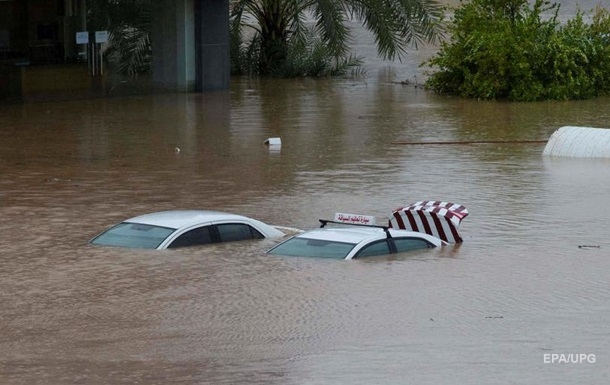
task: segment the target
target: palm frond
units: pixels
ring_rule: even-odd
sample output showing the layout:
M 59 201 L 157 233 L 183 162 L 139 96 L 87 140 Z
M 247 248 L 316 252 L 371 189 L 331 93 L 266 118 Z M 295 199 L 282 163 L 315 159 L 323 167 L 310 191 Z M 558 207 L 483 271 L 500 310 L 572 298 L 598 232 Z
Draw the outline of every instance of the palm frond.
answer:
M 316 67 L 337 67 L 341 63 L 354 64 L 349 55 L 350 32 L 347 22 L 351 19 L 358 20 L 373 34 L 379 55 L 386 59 L 399 59 L 406 54 L 408 45 L 417 46 L 424 42 L 435 42 L 441 35 L 440 23 L 443 15 L 443 8 L 437 0 L 234 0 L 232 16 L 234 22 L 245 28 L 248 16 L 252 22 L 248 24 L 257 31 L 259 70 L 260 74 L 295 73 L 301 72 L 314 73 L 321 72 L 316 70 L 305 71 L 301 68 L 303 63 Z M 251 49 L 256 39 L 251 39 L 249 44 L 237 39 L 232 39 L 234 43 L 240 44 L 242 48 L 239 58 L 233 59 L 238 61 L 243 59 L 244 47 Z M 334 58 L 334 65 L 321 65 L 329 58 Z M 308 16 L 312 19 L 313 29 L 308 29 Z M 307 51 L 312 56 L 312 60 L 307 59 L 302 53 Z M 322 50 L 311 49 L 319 44 L 324 46 Z M 294 68 L 294 72 L 285 68 Z M 238 28 L 233 23 L 232 28 Z
M 316 20 L 316 32 L 321 36 L 323 41 L 327 44 L 331 53 L 337 57 L 345 55 L 348 51 L 349 35 L 349 30 L 346 25 L 346 9 L 341 1 L 329 0 L 319 0 L 312 6 L 314 16 Z

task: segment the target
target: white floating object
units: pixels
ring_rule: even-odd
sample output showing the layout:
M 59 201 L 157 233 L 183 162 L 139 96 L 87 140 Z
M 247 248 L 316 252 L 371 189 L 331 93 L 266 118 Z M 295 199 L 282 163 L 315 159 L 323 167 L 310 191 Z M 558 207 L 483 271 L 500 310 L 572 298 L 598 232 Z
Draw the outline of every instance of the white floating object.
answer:
M 281 138 L 277 137 L 273 137 L 275 138 L 268 138 L 264 143 L 270 146 L 281 146 Z
M 570 126 L 564 126 L 555 131 L 549 139 L 543 151 L 543 155 L 550 156 L 574 157 L 587 158 L 610 158 L 610 129 L 601 128 Z

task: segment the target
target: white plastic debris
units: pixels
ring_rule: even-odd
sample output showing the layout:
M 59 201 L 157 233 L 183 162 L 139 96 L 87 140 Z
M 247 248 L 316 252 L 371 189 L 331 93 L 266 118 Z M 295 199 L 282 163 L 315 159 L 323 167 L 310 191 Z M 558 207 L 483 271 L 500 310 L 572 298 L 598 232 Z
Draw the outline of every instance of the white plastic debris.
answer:
M 267 146 L 268 144 L 269 152 L 272 153 L 280 153 L 281 149 L 281 140 L 278 136 L 273 138 L 269 138 L 264 142 Z
M 564 126 L 555 131 L 549 139 L 543 151 L 543 155 L 548 156 L 574 157 L 587 158 L 610 158 L 610 129 L 604 128 L 583 127 L 575 126 Z
M 270 146 L 281 146 L 281 138 L 277 137 L 272 137 L 274 138 L 268 138 L 264 143 Z

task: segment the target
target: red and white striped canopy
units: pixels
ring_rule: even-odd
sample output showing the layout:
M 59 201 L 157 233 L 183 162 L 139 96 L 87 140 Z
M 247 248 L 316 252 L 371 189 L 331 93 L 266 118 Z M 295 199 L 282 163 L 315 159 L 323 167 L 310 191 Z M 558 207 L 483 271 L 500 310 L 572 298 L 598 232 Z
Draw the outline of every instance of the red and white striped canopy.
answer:
M 434 236 L 448 243 L 461 243 L 462 239 L 458 232 L 459 225 L 464 218 L 469 214 L 467 209 L 462 205 L 449 202 L 435 201 L 419 201 L 393 211 L 389 221 L 389 227 L 426 233 Z

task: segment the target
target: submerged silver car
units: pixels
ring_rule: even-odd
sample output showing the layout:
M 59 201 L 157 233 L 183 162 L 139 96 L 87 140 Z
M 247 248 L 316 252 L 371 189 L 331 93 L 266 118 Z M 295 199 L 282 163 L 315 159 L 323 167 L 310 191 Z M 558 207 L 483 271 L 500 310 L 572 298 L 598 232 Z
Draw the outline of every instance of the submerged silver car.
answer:
M 428 234 L 404 230 L 394 229 L 384 226 L 346 224 L 342 223 L 340 227 L 325 227 L 329 223 L 341 223 L 336 221 L 320 220 L 322 227 L 296 235 L 282 242 L 270 249 L 267 253 L 276 255 L 306 257 L 314 257 L 336 259 L 353 259 L 373 256 L 377 256 L 441 246 L 444 242 L 440 239 Z
M 151 249 L 164 249 L 252 239 L 277 238 L 285 236 L 284 232 L 275 227 L 252 218 L 235 214 L 216 211 L 200 210 L 172 210 L 146 214 L 128 219 L 108 229 L 91 240 L 89 244 L 108 246 Z

